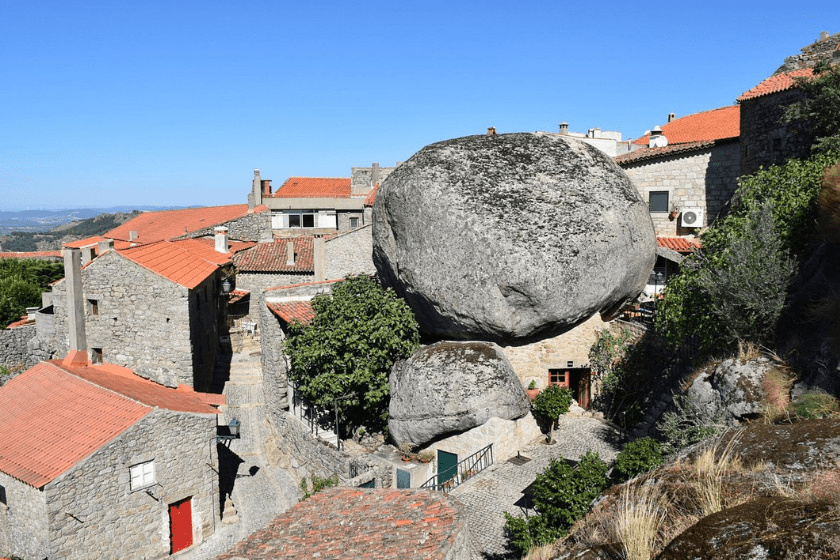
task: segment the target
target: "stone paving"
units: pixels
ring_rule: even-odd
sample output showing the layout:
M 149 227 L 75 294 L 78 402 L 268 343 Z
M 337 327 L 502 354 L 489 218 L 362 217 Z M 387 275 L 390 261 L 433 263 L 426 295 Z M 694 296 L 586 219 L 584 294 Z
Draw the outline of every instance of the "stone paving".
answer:
M 507 549 L 504 528 L 504 511 L 516 515 L 524 515 L 527 506 L 522 492 L 548 465 L 552 459 L 563 458 L 576 461 L 590 449 L 596 452 L 606 462 L 612 461 L 620 449 L 618 432 L 607 424 L 588 416 L 565 416 L 560 419 L 559 427 L 554 436 L 557 443 L 550 445 L 540 443 L 524 448 L 520 453 L 532 460 L 520 466 L 506 462 L 496 464 L 464 483 L 452 492 L 466 507 L 469 528 L 475 550 L 473 560 L 498 560 L 517 557 Z M 534 514 L 533 510 L 527 509 L 528 514 Z

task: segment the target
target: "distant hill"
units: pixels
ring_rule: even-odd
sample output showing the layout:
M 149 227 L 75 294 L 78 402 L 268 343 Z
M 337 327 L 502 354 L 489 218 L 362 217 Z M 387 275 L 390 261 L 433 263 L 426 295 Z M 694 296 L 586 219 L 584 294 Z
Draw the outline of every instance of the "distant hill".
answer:
M 115 207 L 106 209 L 112 212 L 104 213 L 99 209 L 85 209 L 54 211 L 38 211 L 0 212 L 0 248 L 4 251 L 43 251 L 60 249 L 63 243 L 102 234 L 135 217 L 143 211 L 171 209 L 175 207 L 150 207 L 130 208 L 125 212 Z M 5 231 L 2 228 L 9 223 L 15 224 Z M 94 214 L 84 219 L 78 216 Z

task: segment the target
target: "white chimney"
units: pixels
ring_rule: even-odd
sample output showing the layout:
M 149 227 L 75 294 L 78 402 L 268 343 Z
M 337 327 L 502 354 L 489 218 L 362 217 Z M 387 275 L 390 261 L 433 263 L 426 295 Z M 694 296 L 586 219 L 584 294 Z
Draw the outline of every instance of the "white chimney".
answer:
M 133 241 L 137 239 L 138 235 L 138 234 L 136 230 L 130 230 L 129 233 L 129 241 Z
M 564 135 L 568 135 L 569 131 L 569 124 L 566 122 L 563 122 L 559 123 L 559 134 Z
M 669 113 L 667 121 L 668 123 L 672 122 L 675 118 L 675 113 L 671 112 L 672 113 Z
M 286 263 L 288 266 L 292 266 L 295 264 L 295 260 L 294 241 L 287 241 L 287 259 Z
M 666 147 L 668 144 L 667 138 L 663 135 L 660 127 L 657 126 L 651 131 L 650 136 L 649 147 L 653 148 L 662 147 Z
M 228 253 L 228 240 L 227 236 L 228 232 L 228 228 L 222 226 L 218 226 L 214 228 L 215 238 L 215 251 L 222 253 Z

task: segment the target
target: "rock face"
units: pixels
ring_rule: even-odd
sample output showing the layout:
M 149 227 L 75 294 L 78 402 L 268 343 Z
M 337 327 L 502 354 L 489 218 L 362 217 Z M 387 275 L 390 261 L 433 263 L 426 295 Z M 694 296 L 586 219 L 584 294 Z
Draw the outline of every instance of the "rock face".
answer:
M 742 363 L 735 359 L 729 359 L 722 362 L 710 376 L 700 375 L 689 388 L 687 394 L 695 403 L 709 410 L 719 410 L 725 423 L 733 425 L 746 418 L 754 418 L 761 414 L 766 395 L 763 384 L 765 373 L 772 367 L 772 362 L 764 357 Z
M 421 445 L 447 434 L 465 431 L 483 424 L 492 417 L 510 420 L 522 417 L 529 412 L 530 406 L 527 396 L 512 368 L 499 347 L 493 343 L 475 342 L 441 342 L 419 349 L 409 359 L 395 363 L 390 375 L 391 396 L 388 425 L 390 434 L 399 445 L 406 442 L 416 445 Z
M 423 148 L 388 176 L 380 188 L 373 209 L 374 261 L 381 278 L 409 302 L 425 332 L 444 338 L 523 342 L 564 333 L 598 312 L 608 316 L 642 290 L 655 261 L 655 236 L 646 204 L 623 171 L 607 155 L 582 142 L 555 134 L 524 133 L 488 136 L 473 136 L 440 142 Z

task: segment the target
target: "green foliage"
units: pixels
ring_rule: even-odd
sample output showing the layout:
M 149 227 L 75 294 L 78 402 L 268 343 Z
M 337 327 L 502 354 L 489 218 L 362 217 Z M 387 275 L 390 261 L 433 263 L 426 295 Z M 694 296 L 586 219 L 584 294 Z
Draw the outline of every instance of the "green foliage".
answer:
M 26 307 L 41 306 L 41 293 L 47 290 L 50 283 L 63 277 L 63 265 L 35 259 L 5 259 L 0 261 L 0 329 L 20 318 L 25 312 Z
M 805 99 L 790 105 L 786 110 L 782 120 L 789 123 L 800 123 L 803 127 L 812 131 L 815 137 L 812 147 L 813 152 L 821 153 L 832 151 L 840 151 L 840 67 L 829 68 L 827 64 L 823 63 L 814 68 L 817 77 L 801 78 L 796 79 L 796 87 L 805 93 Z
M 649 471 L 662 464 L 663 460 L 661 443 L 649 437 L 645 437 L 628 443 L 621 452 L 617 455 L 614 466 L 614 473 L 620 481 L 628 480 L 638 475 Z
M 804 393 L 792 401 L 789 410 L 792 415 L 799 419 L 815 419 L 828 418 L 837 414 L 840 410 L 837 399 L 823 391 L 819 390 L 812 390 Z
M 389 395 L 389 372 L 396 360 L 408 357 L 419 345 L 419 328 L 411 309 L 390 289 L 385 290 L 368 276 L 349 277 L 335 286 L 331 295 L 316 296 L 313 300 L 315 317 L 311 325 L 291 324 L 285 346 L 290 364 L 290 375 L 306 398 L 318 406 L 332 408 L 336 398 L 349 395 L 348 399 L 341 401 L 340 408 L 345 420 L 344 425 L 349 429 L 359 425 L 381 428 L 387 423 Z
M 550 543 L 567 534 L 572 525 L 587 512 L 591 503 L 609 484 L 606 474 L 608 467 L 597 454 L 588 450 L 575 469 L 566 460 L 552 460 L 548 467 L 536 479 L 532 486 L 534 505 L 537 515 L 524 519 L 505 513 L 505 527 L 508 533 L 509 546 L 524 555 L 532 547 Z
M 597 340 L 590 350 L 589 360 L 596 379 L 600 381 L 601 387 L 593 403 L 594 408 L 604 413 L 607 418 L 614 421 L 618 418 L 628 427 L 634 425 L 641 415 L 641 406 L 639 402 L 644 395 L 648 385 L 652 380 L 651 373 L 655 368 L 655 360 L 649 338 L 637 339 L 627 328 L 617 332 L 607 329 L 600 332 Z
M 0 386 L 2 386 L 7 381 L 11 374 L 11 373 L 5 365 L 0 365 Z
M 306 478 L 301 479 L 300 486 L 302 493 L 302 497 L 300 501 L 303 501 L 325 488 L 338 486 L 339 480 L 337 475 L 331 476 L 333 477 L 323 478 L 313 475 L 311 478 L 311 484 L 307 484 Z M 311 486 L 311 492 L 308 490 Z
M 786 254 L 800 255 L 814 230 L 816 203 L 824 170 L 840 159 L 840 154 L 824 153 L 805 160 L 791 160 L 783 166 L 775 166 L 741 178 L 731 211 L 726 217 L 717 221 L 702 236 L 704 247 L 702 252 L 683 261 L 681 273 L 670 278 L 657 312 L 657 330 L 674 346 L 690 337 L 698 337 L 703 351 L 707 352 L 740 338 L 759 343 L 771 341 L 779 306 L 795 267 Z M 730 290 L 734 288 L 736 293 L 734 298 Z
M 568 411 L 573 399 L 571 392 L 567 387 L 556 385 L 550 385 L 538 395 L 533 402 L 534 414 L 536 418 L 545 421 L 556 421 L 560 415 L 564 414 Z
M 673 395 L 673 402 L 676 410 L 665 413 L 657 427 L 666 440 L 662 447 L 662 451 L 669 455 L 694 443 L 710 438 L 718 433 L 725 427 L 723 423 L 723 412 L 714 408 L 700 405 L 687 395 Z

